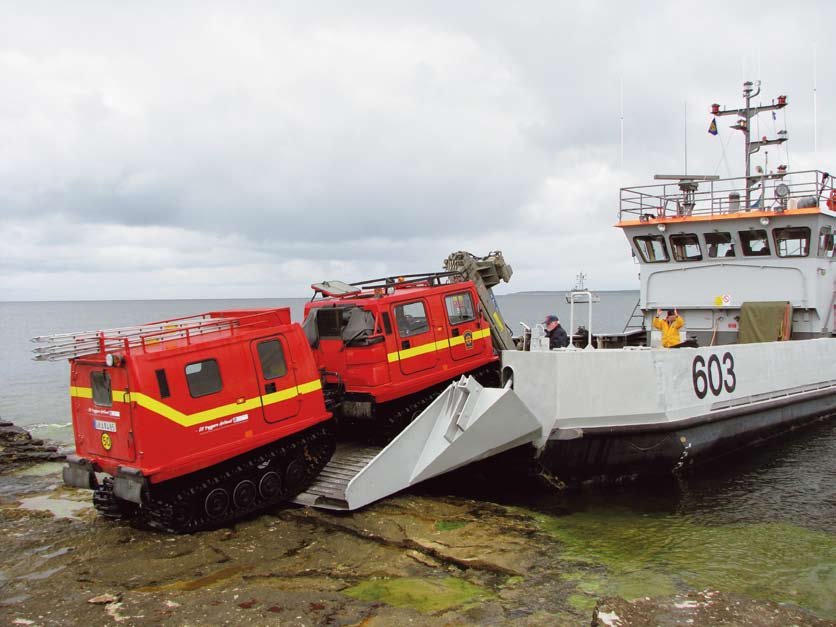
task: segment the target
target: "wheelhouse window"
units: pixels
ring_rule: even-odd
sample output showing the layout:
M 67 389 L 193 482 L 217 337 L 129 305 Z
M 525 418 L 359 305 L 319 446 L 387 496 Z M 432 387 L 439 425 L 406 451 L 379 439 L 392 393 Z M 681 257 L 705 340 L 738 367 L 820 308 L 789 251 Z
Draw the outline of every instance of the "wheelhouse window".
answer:
M 424 305 L 422 302 L 418 301 L 402 305 L 394 306 L 394 312 L 399 334 L 402 338 L 416 335 L 429 331 L 429 326 Z
M 707 247 L 707 253 L 709 258 L 726 257 L 735 257 L 734 243 L 730 232 L 714 232 L 704 234 L 705 243 Z
M 211 359 L 189 364 L 185 367 L 185 372 L 190 395 L 194 398 L 196 398 L 216 393 L 222 390 L 222 384 L 218 364 L 215 359 Z
M 451 325 L 456 325 L 476 319 L 472 298 L 469 292 L 462 293 L 449 295 L 445 297 L 445 304 L 449 321 Z
M 818 247 L 817 256 L 821 257 L 832 258 L 834 255 L 834 236 L 831 227 L 827 226 L 823 226 L 820 230 L 820 234 Z
M 809 255 L 809 247 L 811 236 L 811 232 L 809 227 L 788 227 L 786 228 L 774 228 L 773 233 L 777 253 L 779 257 L 805 257 Z
M 94 405 L 101 407 L 113 407 L 111 380 L 109 373 L 105 370 L 101 371 L 92 371 L 90 374 L 90 380 L 92 392 L 92 398 Z
M 287 368 L 282 346 L 278 339 L 274 339 L 259 343 L 257 346 L 257 352 L 261 366 L 264 378 L 268 380 L 282 377 L 287 374 Z
M 768 256 L 770 253 L 767 231 L 762 229 L 754 229 L 746 231 L 741 231 L 738 233 L 741 243 L 742 251 L 745 256 Z
M 645 235 L 633 237 L 635 246 L 644 262 L 648 263 L 665 262 L 669 260 L 669 256 L 663 235 Z
M 699 240 L 697 234 L 679 234 L 670 236 L 670 244 L 675 261 L 698 261 L 702 259 L 702 252 L 699 244 Z

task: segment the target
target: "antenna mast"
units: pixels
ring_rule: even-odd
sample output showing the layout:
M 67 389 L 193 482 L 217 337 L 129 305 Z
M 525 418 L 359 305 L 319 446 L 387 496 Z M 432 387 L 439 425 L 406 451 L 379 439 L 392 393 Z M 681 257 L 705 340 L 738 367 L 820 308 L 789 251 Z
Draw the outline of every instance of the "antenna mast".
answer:
M 783 95 L 778 96 L 777 102 L 773 100 L 771 105 L 751 106 L 751 99 L 760 94 L 760 81 L 752 82 L 747 80 L 743 85 L 744 107 L 740 109 L 728 109 L 720 110 L 720 105 L 716 103 L 711 105 L 711 113 L 716 116 L 738 115 L 739 119 L 736 124 L 731 126 L 732 129 L 740 130 L 744 135 L 745 165 L 745 175 L 747 180 L 746 193 L 746 207 L 750 207 L 750 190 L 753 183 L 761 180 L 762 176 L 757 176 L 753 182 L 751 175 L 751 155 L 759 151 L 762 146 L 782 143 L 788 140 L 786 130 L 779 131 L 776 139 L 767 139 L 765 135 L 761 140 L 751 141 L 750 120 L 761 112 L 782 109 L 787 105 L 787 97 Z

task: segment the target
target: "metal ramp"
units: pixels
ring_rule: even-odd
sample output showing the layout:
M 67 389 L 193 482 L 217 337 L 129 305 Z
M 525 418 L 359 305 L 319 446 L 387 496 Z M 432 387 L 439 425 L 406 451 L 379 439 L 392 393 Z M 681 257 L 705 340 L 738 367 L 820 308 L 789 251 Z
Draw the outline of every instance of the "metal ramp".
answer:
M 331 460 L 312 485 L 293 500 L 299 504 L 334 510 L 354 510 L 430 478 L 541 438 L 543 426 L 511 388 L 485 388 L 471 377 L 464 377 L 451 385 L 384 449 L 344 445 L 338 448 Z

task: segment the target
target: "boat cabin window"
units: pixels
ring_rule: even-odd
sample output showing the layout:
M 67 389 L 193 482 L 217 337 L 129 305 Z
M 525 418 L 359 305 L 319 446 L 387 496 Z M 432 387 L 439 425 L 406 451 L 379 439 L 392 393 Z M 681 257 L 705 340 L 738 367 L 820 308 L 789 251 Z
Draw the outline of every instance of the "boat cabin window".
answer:
M 429 327 L 425 308 L 422 302 L 418 301 L 402 305 L 394 306 L 394 312 L 399 334 L 402 338 L 417 335 L 428 331 Z
M 194 398 L 205 396 L 218 392 L 222 390 L 222 384 L 218 364 L 215 359 L 211 359 L 189 364 L 185 367 L 185 372 L 190 395 Z
M 823 226 L 820 230 L 820 235 L 817 254 L 820 257 L 832 258 L 834 255 L 834 236 L 830 226 Z
M 664 262 L 668 261 L 669 257 L 663 235 L 645 235 L 633 237 L 634 243 L 643 261 L 647 263 Z
M 790 227 L 786 228 L 774 228 L 773 233 L 777 253 L 779 257 L 805 257 L 809 255 L 809 248 L 811 232 L 809 227 Z
M 698 261 L 702 259 L 702 252 L 699 244 L 699 240 L 697 234 L 679 234 L 670 236 L 670 244 L 675 261 Z
M 738 232 L 741 241 L 742 251 L 745 256 L 766 256 L 770 255 L 767 231 L 763 229 L 753 229 L 751 230 Z
M 263 375 L 265 379 L 273 379 L 282 377 L 287 374 L 287 367 L 281 343 L 277 338 L 259 343 L 257 346 L 257 351 L 261 365 Z
M 449 295 L 445 297 L 445 302 L 448 318 L 451 325 L 455 325 L 474 320 L 476 316 L 474 310 L 472 298 L 469 292 Z
M 712 233 L 706 233 L 704 237 L 708 255 L 709 258 L 726 257 L 735 257 L 734 243 L 730 232 L 714 232 Z
M 99 371 L 91 371 L 90 377 L 92 392 L 92 398 L 94 405 L 101 407 L 112 407 L 112 402 L 111 379 L 109 373 L 105 370 Z

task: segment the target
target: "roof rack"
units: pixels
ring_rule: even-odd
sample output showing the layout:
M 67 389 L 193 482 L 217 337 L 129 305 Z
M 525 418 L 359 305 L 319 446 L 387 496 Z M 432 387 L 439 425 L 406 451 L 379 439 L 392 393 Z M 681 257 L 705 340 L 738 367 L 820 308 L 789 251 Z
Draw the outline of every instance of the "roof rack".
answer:
M 324 296 L 338 298 L 356 296 L 365 290 L 384 289 L 392 288 L 397 289 L 420 287 L 434 287 L 442 285 L 442 280 L 446 278 L 455 277 L 463 278 L 461 271 L 423 273 L 400 275 L 373 279 L 347 284 L 340 281 L 325 281 L 310 285 L 314 291 L 313 300 L 320 294 Z
M 117 351 L 129 352 L 131 348 L 147 346 L 179 339 L 185 339 L 187 344 L 195 336 L 224 331 L 232 332 L 236 329 L 257 324 L 264 321 L 263 312 L 254 312 L 250 310 L 236 316 L 222 315 L 227 312 L 213 312 L 140 325 L 135 325 L 101 330 L 54 334 L 34 337 L 30 341 L 42 345 L 32 349 L 34 361 L 54 361 Z

